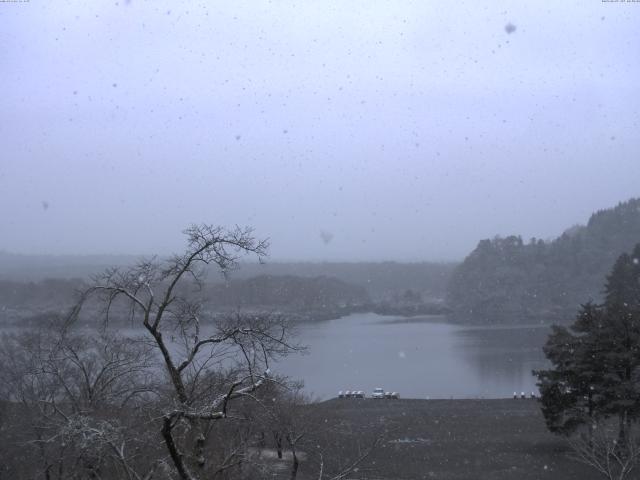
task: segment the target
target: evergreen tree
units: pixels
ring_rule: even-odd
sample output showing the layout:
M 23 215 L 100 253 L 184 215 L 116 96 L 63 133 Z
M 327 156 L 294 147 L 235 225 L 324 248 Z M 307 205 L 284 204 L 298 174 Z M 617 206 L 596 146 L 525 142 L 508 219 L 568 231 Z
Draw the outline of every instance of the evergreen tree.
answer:
M 552 369 L 534 372 L 538 377 L 541 396 L 542 410 L 549 429 L 554 433 L 571 434 L 580 426 L 605 418 L 617 417 L 619 421 L 619 436 L 623 440 L 630 424 L 640 420 L 640 243 L 630 255 L 624 254 L 619 257 L 607 279 L 604 305 L 587 304 L 582 306 L 575 321 L 569 328 L 555 327 L 544 348 L 545 354 L 552 364 Z
M 604 345 L 603 364 L 607 372 L 605 379 L 604 390 L 608 396 L 604 410 L 607 415 L 618 415 L 620 422 L 620 436 L 623 437 L 630 423 L 640 418 L 640 261 L 640 244 L 638 244 L 631 255 L 623 254 L 617 260 L 611 273 L 608 278 L 605 293 L 606 320 L 610 334 L 606 337 Z
M 603 319 L 604 313 L 602 307 L 589 303 L 582 306 L 573 325 L 568 328 L 555 326 L 544 348 L 545 354 L 553 365 L 553 369 L 535 372 L 539 380 L 542 409 L 548 427 L 553 433 L 570 434 L 579 426 L 594 420 L 601 414 L 600 407 L 602 400 L 601 392 L 605 374 L 601 360 L 602 346 L 606 334 Z

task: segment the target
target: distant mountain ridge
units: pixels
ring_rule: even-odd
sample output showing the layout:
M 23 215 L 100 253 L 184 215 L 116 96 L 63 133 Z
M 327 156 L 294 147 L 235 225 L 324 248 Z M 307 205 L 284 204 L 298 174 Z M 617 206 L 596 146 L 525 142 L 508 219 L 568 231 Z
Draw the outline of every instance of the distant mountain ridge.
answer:
M 301 277 L 289 275 L 278 276 L 266 275 L 262 275 L 241 280 L 233 280 L 225 283 L 211 285 L 206 295 L 208 301 L 217 306 L 238 307 L 254 307 L 269 306 L 286 307 L 300 310 L 368 304 L 370 300 L 365 289 L 332 277 Z
M 640 197 L 619 203 L 616 207 L 595 212 L 585 226 L 572 226 L 555 240 L 547 242 L 533 238 L 525 244 L 520 236 L 499 237 L 480 241 L 477 246 L 454 271 L 447 286 L 447 303 L 452 311 L 452 320 L 474 323 L 510 323 L 571 320 L 579 305 L 590 300 L 601 301 L 602 285 L 615 260 L 620 254 L 630 251 L 640 240 Z
M 135 263 L 141 256 L 131 255 L 31 255 L 11 253 L 0 250 L 0 280 L 20 281 L 24 282 L 55 278 L 66 279 L 75 279 L 87 278 L 92 275 L 99 273 L 107 268 L 115 266 L 127 266 Z
M 444 299 L 447 283 L 457 263 L 424 262 L 406 263 L 388 261 L 382 262 L 268 262 L 264 264 L 250 263 L 242 264 L 238 270 L 233 272 L 230 277 L 234 280 L 240 280 L 263 275 L 278 276 L 323 277 L 333 277 L 349 284 L 363 287 L 372 300 L 379 301 L 392 299 L 396 294 L 402 294 L 409 289 L 417 289 L 425 300 Z M 211 280 L 220 279 L 214 274 L 209 276 Z
M 263 275 L 280 276 L 319 277 L 335 277 L 347 283 L 364 287 L 373 300 L 383 300 L 410 289 L 419 289 L 426 299 L 443 299 L 449 278 L 456 263 L 426 262 L 405 263 L 388 261 L 382 262 L 288 262 L 268 261 L 263 264 L 248 261 L 241 262 L 238 269 L 230 272 L 229 279 L 240 280 Z M 127 255 L 26 255 L 9 253 L 0 251 L 0 280 L 19 282 L 39 282 L 46 279 L 81 279 L 86 280 L 110 267 L 126 267 L 134 264 L 143 256 Z M 215 267 L 211 267 L 207 281 L 214 283 L 224 283 L 224 279 Z

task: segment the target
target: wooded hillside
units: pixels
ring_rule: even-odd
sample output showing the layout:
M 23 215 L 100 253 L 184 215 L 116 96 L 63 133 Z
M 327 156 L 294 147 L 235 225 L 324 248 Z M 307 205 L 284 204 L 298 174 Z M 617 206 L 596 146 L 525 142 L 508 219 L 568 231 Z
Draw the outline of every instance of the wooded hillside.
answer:
M 447 303 L 453 312 L 453 320 L 477 323 L 515 323 L 570 320 L 577 306 L 590 300 L 601 301 L 603 281 L 618 256 L 626 251 L 630 251 L 640 239 L 640 199 L 631 199 L 613 208 L 599 211 L 592 215 L 586 226 L 575 226 L 568 229 L 558 239 L 548 242 L 533 238 L 526 242 L 519 236 L 481 240 L 477 247 L 454 271 L 447 289 Z

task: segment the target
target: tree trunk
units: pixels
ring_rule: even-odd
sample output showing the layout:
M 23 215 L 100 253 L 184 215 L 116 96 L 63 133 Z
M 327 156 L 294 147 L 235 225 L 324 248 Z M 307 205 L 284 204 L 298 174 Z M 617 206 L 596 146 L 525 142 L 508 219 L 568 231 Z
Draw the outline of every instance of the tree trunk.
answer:
M 190 421 L 191 427 L 195 435 L 194 442 L 193 453 L 198 467 L 200 471 L 203 471 L 206 465 L 205 449 L 207 438 L 207 432 L 206 428 L 203 428 L 203 421 L 199 419 L 194 419 Z
M 626 444 L 627 437 L 627 433 L 626 429 L 628 421 L 627 420 L 627 412 L 625 409 L 619 416 L 619 427 L 618 444 L 619 448 L 623 448 Z
M 290 478 L 290 480 L 296 480 L 299 463 L 296 453 L 295 448 L 291 449 L 293 461 L 291 473 Z
M 282 438 L 279 432 L 273 432 L 278 459 L 282 459 L 283 455 L 282 450 Z
M 161 431 L 163 437 L 173 463 L 179 475 L 182 480 L 194 480 L 196 479 L 192 476 L 184 462 L 183 456 L 178 449 L 177 445 L 175 443 L 172 433 L 172 424 L 171 426 L 172 419 L 166 416 L 163 421 L 163 427 Z

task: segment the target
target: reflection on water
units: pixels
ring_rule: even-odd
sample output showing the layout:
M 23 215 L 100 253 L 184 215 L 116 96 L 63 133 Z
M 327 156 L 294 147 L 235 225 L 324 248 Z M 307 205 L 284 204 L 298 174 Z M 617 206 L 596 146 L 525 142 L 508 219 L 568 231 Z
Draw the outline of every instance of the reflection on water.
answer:
M 401 396 L 417 398 L 508 397 L 515 391 L 531 392 L 536 389 L 531 370 L 544 367 L 546 363 L 541 348 L 548 333 L 548 327 L 504 327 L 472 328 L 444 323 L 443 317 L 437 316 L 408 318 L 384 317 L 374 314 L 355 314 L 344 318 L 315 324 L 304 325 L 299 328 L 300 342 L 309 346 L 309 353 L 304 356 L 297 355 L 285 359 L 277 365 L 277 370 L 294 378 L 304 379 L 306 390 L 321 398 L 334 397 L 338 390 L 350 389 L 370 391 L 377 386 L 400 392 Z
M 511 391 L 526 392 L 536 391 L 535 379 L 531 374 L 532 370 L 547 367 L 542 348 L 550 331 L 548 327 L 537 326 L 516 328 L 510 327 L 496 328 L 496 327 L 465 329 L 460 330 L 455 333 L 458 340 L 457 347 L 478 377 L 478 382 L 482 387 L 482 395 L 489 397 L 509 395 L 509 393 L 496 394 L 506 388 L 512 386 Z

